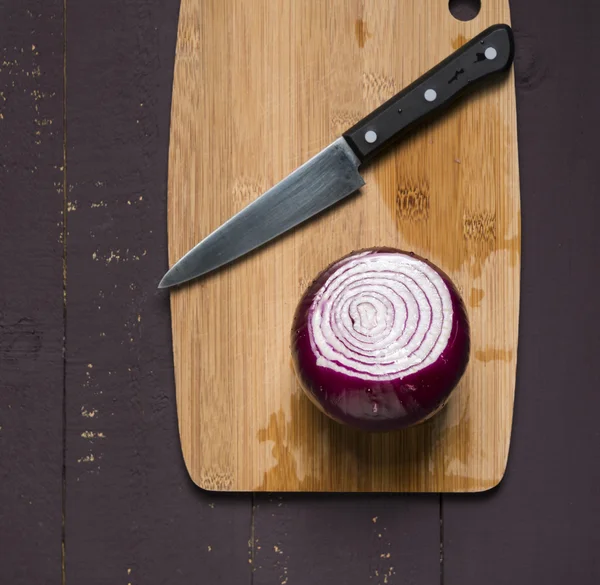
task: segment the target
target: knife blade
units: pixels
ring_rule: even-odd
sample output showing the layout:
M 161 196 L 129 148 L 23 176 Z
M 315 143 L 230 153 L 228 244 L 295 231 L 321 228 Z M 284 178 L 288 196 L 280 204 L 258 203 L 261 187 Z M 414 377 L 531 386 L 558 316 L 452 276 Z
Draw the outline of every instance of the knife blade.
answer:
M 170 268 L 159 283 L 159 288 L 172 287 L 206 274 L 226 265 L 299 225 L 357 191 L 366 183 L 358 170 L 364 165 L 432 115 L 441 111 L 478 82 L 509 69 L 514 58 L 514 40 L 512 30 L 507 24 L 497 24 L 486 29 L 349 129 L 333 142 L 220 226 L 191 249 Z

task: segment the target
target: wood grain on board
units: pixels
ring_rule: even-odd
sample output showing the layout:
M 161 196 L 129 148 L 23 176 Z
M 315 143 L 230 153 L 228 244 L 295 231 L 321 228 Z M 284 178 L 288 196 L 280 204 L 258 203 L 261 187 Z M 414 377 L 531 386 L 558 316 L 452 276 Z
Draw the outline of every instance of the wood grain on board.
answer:
M 367 183 L 360 194 L 229 267 L 172 292 L 171 313 L 180 434 L 184 457 L 193 481 L 210 490 L 301 491 L 481 491 L 495 486 L 504 474 L 510 438 L 517 349 L 520 258 L 520 210 L 514 79 L 512 69 L 508 76 L 478 92 L 421 130 L 363 172 Z M 182 0 L 174 78 L 169 161 L 169 256 L 172 264 L 211 231 L 330 142 L 351 125 L 489 25 L 510 20 L 507 0 L 485 1 L 479 16 L 467 24 L 453 19 L 445 2 L 397 0 L 387 3 L 340 0 L 328 2 Z M 289 339 L 293 311 L 305 287 L 327 264 L 354 249 L 376 245 L 398 246 L 426 256 L 451 275 L 467 301 L 473 332 L 471 364 L 453 400 L 443 412 L 423 426 L 400 433 L 370 436 L 341 427 L 322 416 L 300 392 L 291 366 Z
M 109 0 L 98 4 L 67 2 L 68 182 L 67 368 L 66 491 L 66 584 L 208 583 L 213 584 L 249 583 L 248 543 L 251 517 L 250 497 L 206 494 L 194 486 L 185 471 L 178 440 L 167 298 L 156 289 L 162 268 L 166 265 L 166 193 L 169 113 L 177 17 L 177 3 Z
M 63 336 L 64 332 L 63 271 L 63 13 L 63 1 L 7 0 L 0 5 L 0 583 L 61 583 L 62 522 Z

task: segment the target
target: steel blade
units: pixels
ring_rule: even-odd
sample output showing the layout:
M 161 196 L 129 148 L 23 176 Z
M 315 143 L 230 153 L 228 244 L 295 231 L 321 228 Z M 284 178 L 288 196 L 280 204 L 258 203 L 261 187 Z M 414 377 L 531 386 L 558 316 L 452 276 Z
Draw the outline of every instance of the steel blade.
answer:
M 348 196 L 364 185 L 364 181 L 358 171 L 360 162 L 344 138 L 339 138 L 223 224 L 188 252 L 167 272 L 159 284 L 159 289 L 177 285 L 212 271 L 234 260 L 268 242 Z

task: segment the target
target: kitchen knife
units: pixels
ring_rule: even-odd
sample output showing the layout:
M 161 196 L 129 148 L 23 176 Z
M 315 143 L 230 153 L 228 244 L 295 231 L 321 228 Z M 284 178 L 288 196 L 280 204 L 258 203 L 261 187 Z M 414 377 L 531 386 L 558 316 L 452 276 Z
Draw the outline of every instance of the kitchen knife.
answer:
M 172 266 L 159 283 L 159 288 L 165 288 L 180 284 L 212 271 L 227 264 L 273 239 L 352 194 L 365 184 L 358 169 L 410 130 L 447 106 L 476 82 L 509 69 L 514 57 L 514 42 L 511 28 L 507 25 L 499 24 L 486 29 L 433 68 L 349 129 L 340 137 L 227 221 L 194 247 Z

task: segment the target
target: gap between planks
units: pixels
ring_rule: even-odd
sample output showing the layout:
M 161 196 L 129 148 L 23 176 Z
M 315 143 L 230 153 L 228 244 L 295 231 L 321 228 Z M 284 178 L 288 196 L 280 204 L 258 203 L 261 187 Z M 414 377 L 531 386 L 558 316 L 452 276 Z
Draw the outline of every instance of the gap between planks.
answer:
M 66 585 L 66 462 L 67 418 L 66 400 L 67 392 L 67 345 L 66 341 L 67 331 L 67 227 L 68 194 L 67 173 L 67 0 L 63 0 L 63 135 L 63 208 L 62 213 L 63 217 L 62 226 L 63 252 L 62 266 L 63 270 L 63 345 L 62 349 L 63 369 L 62 442 L 62 504 L 61 549 L 61 579 L 62 585 Z

